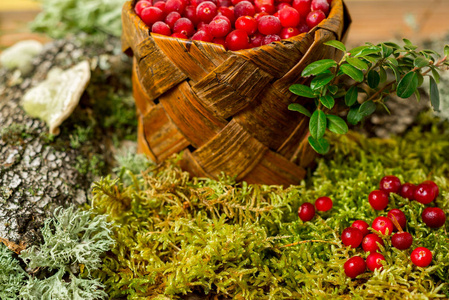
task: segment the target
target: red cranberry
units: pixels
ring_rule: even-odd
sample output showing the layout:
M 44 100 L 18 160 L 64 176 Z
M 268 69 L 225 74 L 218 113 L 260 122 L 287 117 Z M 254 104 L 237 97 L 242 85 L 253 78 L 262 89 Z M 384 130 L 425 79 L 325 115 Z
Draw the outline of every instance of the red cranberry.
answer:
M 273 0 L 254 0 L 256 12 L 261 13 L 259 12 L 264 12 L 268 14 L 273 14 L 276 10 Z
M 281 39 L 279 35 L 278 35 L 272 34 L 274 35 L 268 35 L 264 37 L 261 44 L 264 45 L 279 41 L 281 41 Z
M 260 13 L 256 13 L 254 17 L 255 18 L 258 23 L 261 17 L 269 15 L 268 13 L 264 12 L 258 12 Z
M 414 199 L 419 202 L 423 204 L 428 204 L 432 202 L 435 198 L 435 191 L 432 185 L 426 183 L 422 183 L 417 186 L 415 191 L 414 194 Z
M 180 0 L 167 0 L 166 3 L 165 8 L 165 12 L 168 13 L 176 11 L 177 12 L 181 14 L 182 14 L 186 7 L 186 5 Z
M 151 6 L 151 2 L 149 1 L 139 1 L 136 5 L 134 9 L 136 13 L 140 18 L 141 14 L 141 13 L 143 9 Z
M 291 7 L 286 7 L 279 11 L 279 19 L 283 27 L 295 27 L 299 25 L 300 21 L 300 15 L 297 10 Z
M 214 38 L 212 41 L 213 43 L 221 45 L 226 49 L 226 47 L 225 38 L 221 37 L 222 38 Z
M 259 32 L 266 35 L 271 35 L 280 33 L 280 32 L 282 28 L 281 24 L 278 18 L 274 16 L 268 15 L 269 16 L 264 16 L 259 19 L 258 28 Z
M 411 183 L 405 183 L 401 185 L 401 188 L 399 193 L 401 197 L 411 200 L 415 199 L 414 198 L 414 193 L 416 189 L 416 185 L 415 185 Z
M 389 202 L 388 195 L 386 192 L 379 190 L 375 190 L 370 193 L 368 198 L 369 200 L 370 205 L 376 210 L 383 210 L 387 207 Z
M 164 18 L 164 13 L 159 8 L 150 6 L 151 7 L 144 8 L 141 13 L 141 18 L 146 25 L 151 26 L 156 22 L 158 21 L 162 21 Z
M 311 31 L 310 30 L 310 29 L 308 25 L 304 23 L 303 23 L 299 25 L 298 28 L 299 33 L 303 33 Z
M 378 243 L 383 246 L 384 244 L 382 239 L 377 235 L 373 233 L 370 233 L 363 238 L 362 243 L 362 247 L 365 252 L 369 252 L 371 253 L 376 252 L 379 248 L 379 247 Z
M 255 34 L 250 37 L 250 46 L 253 47 L 257 47 L 261 46 L 262 40 L 263 42 L 264 35 L 258 32 L 255 33 Z
M 279 11 L 280 11 L 285 8 L 288 7 L 292 8 L 293 7 L 289 4 L 284 2 L 281 2 L 281 3 L 277 5 L 276 10 Z
M 400 250 L 405 250 L 409 248 L 412 244 L 413 242 L 413 238 L 411 234 L 407 232 L 398 232 L 393 235 L 391 239 L 392 245 L 396 248 Z
M 379 185 L 380 185 L 380 189 L 388 194 L 391 193 L 397 193 L 400 191 L 401 187 L 401 183 L 399 178 L 395 176 L 391 175 L 389 175 L 382 178 Z
M 423 210 L 421 217 L 422 216 L 423 221 L 428 227 L 433 228 L 437 228 L 441 227 L 445 224 L 446 218 L 444 211 L 437 207 L 428 207 Z
M 351 226 L 352 227 L 359 229 L 362 233 L 364 237 L 365 236 L 371 232 L 368 230 L 369 224 L 366 222 L 362 220 L 357 220 L 353 222 Z
M 352 227 L 347 227 L 349 228 L 344 229 L 341 236 L 342 241 L 345 246 L 350 246 L 353 248 L 357 248 L 361 243 L 363 238 L 363 234 L 359 229 Z
M 435 196 L 435 198 L 438 197 L 439 193 L 439 189 L 437 185 L 434 181 L 428 180 L 426 181 L 423 182 L 423 183 L 431 185 L 433 188 Z
M 186 39 L 187 39 L 189 38 L 185 35 L 181 33 L 174 33 L 170 36 L 172 37 Z
M 165 9 L 165 5 L 166 5 L 165 1 L 158 1 L 160 2 L 155 2 L 153 6 L 160 9 L 163 13 L 163 18 L 165 18 L 166 14 Z
M 203 30 L 198 30 L 191 38 L 191 40 L 195 40 L 207 42 L 211 42 L 213 38 L 208 32 Z
M 376 252 L 373 252 L 368 255 L 366 259 L 367 268 L 374 272 L 377 268 L 378 269 L 382 270 L 383 268 L 382 261 L 385 261 L 385 257 L 381 254 Z
M 414 249 L 411 254 L 411 259 L 412 263 L 419 267 L 427 267 L 432 261 L 432 254 L 430 250 L 424 247 L 419 247 L 415 249 Z
M 196 11 L 197 16 L 201 22 L 202 21 L 208 23 L 217 15 L 217 8 L 215 4 L 213 2 L 209 1 L 204 1 L 197 6 Z
M 231 27 L 230 22 L 220 18 L 217 18 L 209 23 L 209 30 L 210 34 L 214 37 L 224 37 L 231 31 Z M 224 18 L 226 17 L 221 17 Z
M 220 14 L 228 18 L 231 23 L 231 25 L 236 22 L 235 21 L 234 10 L 230 8 L 226 7 L 220 7 L 218 10 Z
M 242 16 L 238 18 L 235 23 L 235 27 L 236 29 L 240 29 L 246 31 L 248 35 L 250 35 L 254 34 L 257 30 L 258 25 L 256 20 L 253 17 L 249 16 Z
M 298 215 L 301 219 L 304 222 L 309 221 L 314 217 L 315 213 L 315 208 L 312 203 L 306 202 L 300 206 L 300 207 L 298 211 Z
M 326 197 L 328 196 L 324 196 L 316 199 L 315 204 L 317 210 L 320 211 L 324 211 L 324 212 L 329 210 L 333 207 L 333 203 L 331 199 L 332 198 Z
M 162 35 L 169 36 L 171 35 L 171 31 L 169 26 L 165 23 L 161 21 L 160 21 L 153 23 L 151 31 L 154 33 L 160 34 Z
M 186 18 L 181 18 L 177 20 L 174 25 L 173 32 L 177 33 L 181 33 L 186 36 L 188 37 L 192 36 L 195 30 L 194 26 L 191 20 L 190 20 Z
M 235 5 L 234 10 L 234 14 L 236 18 L 238 18 L 242 16 L 254 16 L 255 12 L 255 7 L 248 1 L 242 1 Z
M 289 27 L 287 28 L 283 28 L 281 32 L 280 37 L 283 39 L 287 39 L 296 36 L 300 34 L 299 30 L 296 28 Z
M 167 16 L 166 15 L 165 22 L 172 30 L 174 27 L 175 22 L 181 18 L 181 15 L 177 12 L 170 12 Z
M 366 268 L 366 264 L 363 258 L 359 256 L 354 256 L 346 261 L 344 265 L 344 270 L 346 275 L 351 278 L 354 278 L 361 274 L 365 272 Z
M 309 13 L 306 18 L 306 22 L 310 29 L 316 26 L 327 17 L 326 16 L 321 10 L 317 10 Z
M 391 235 L 393 231 L 393 227 L 394 227 L 393 223 L 389 218 L 381 216 L 380 216 L 376 218 L 375 218 L 373 222 L 371 227 L 377 231 L 385 235 Z
M 190 5 L 188 5 L 185 10 L 183 16 L 184 17 L 189 19 L 195 25 L 199 23 L 200 21 L 196 13 L 196 6 Z
M 393 215 L 395 217 L 397 221 L 401 228 L 401 229 L 405 230 L 406 225 L 407 221 L 405 214 L 400 210 L 398 209 L 393 209 L 388 212 L 387 217 L 394 223 Z M 400 230 L 394 226 L 393 230 L 396 231 Z
M 233 5 L 232 2 L 233 1 L 227 0 L 218 0 L 217 2 L 217 6 L 220 7 L 228 7 Z
M 329 2 L 328 4 L 327 0 L 312 0 L 311 5 L 311 11 L 315 11 L 320 10 L 327 15 L 329 12 Z
M 295 8 L 302 17 L 305 18 L 311 11 L 311 0 L 293 0 L 293 5 L 292 3 L 293 8 Z

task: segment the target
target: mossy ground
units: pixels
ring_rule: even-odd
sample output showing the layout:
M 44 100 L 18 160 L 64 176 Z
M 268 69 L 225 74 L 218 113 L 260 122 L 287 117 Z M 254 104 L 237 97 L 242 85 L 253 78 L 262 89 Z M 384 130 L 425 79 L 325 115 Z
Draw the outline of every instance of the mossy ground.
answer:
M 377 212 L 370 207 L 367 198 L 370 191 L 377 188 L 380 179 L 385 175 L 392 174 L 398 176 L 402 182 L 418 183 L 428 179 L 434 180 L 440 187 L 440 195 L 433 205 L 440 207 L 449 215 L 449 127 L 443 123 L 429 122 L 423 119 L 422 124 L 401 137 L 385 140 L 369 138 L 353 133 L 343 136 L 329 136 L 333 145 L 332 153 L 318 160 L 318 168 L 300 185 L 283 189 L 277 186 L 237 184 L 230 178 L 224 177 L 220 181 L 192 178 L 182 172 L 172 163 L 151 167 L 141 174 L 126 173 L 134 184 L 125 184 L 121 177 L 114 180 L 108 177 L 94 184 L 92 207 L 97 214 L 107 214 L 115 224 L 114 231 L 116 243 L 103 259 L 103 267 L 94 274 L 106 285 L 106 292 L 112 297 L 175 299 L 181 299 L 191 293 L 209 298 L 262 299 L 349 298 L 361 299 L 378 297 L 388 299 L 449 298 L 449 249 L 448 222 L 441 229 L 429 229 L 422 222 L 420 216 L 424 206 L 393 195 L 386 211 Z M 367 272 L 353 280 L 344 275 L 343 263 L 353 255 L 368 256 L 360 249 L 350 249 L 342 245 L 340 238 L 341 231 L 358 218 L 371 223 L 376 216 L 383 215 L 391 208 L 402 208 L 408 219 L 407 230 L 415 237 L 412 248 L 403 252 L 393 248 L 388 237 L 383 237 L 385 244 L 381 252 L 387 258 L 383 271 Z M 331 211 L 318 214 L 312 221 L 304 223 L 297 216 L 298 206 L 307 201 L 313 203 L 316 198 L 325 195 L 331 197 L 335 203 Z M 411 263 L 409 256 L 412 249 L 419 246 L 429 247 L 434 256 L 432 264 L 425 268 L 418 268 Z

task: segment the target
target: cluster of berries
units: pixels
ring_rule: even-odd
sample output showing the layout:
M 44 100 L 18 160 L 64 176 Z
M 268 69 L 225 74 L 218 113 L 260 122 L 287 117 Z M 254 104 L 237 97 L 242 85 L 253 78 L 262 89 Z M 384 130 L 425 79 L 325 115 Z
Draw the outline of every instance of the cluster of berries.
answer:
M 348 259 L 344 265 L 345 274 L 352 279 L 365 272 L 367 267 L 372 271 L 383 268 L 382 261 L 385 261 L 385 257 L 378 252 L 380 245 L 384 245 L 382 238 L 376 233 L 371 233 L 369 229 L 369 224 L 362 220 L 355 220 L 351 226 L 343 230 L 341 238 L 343 244 L 352 248 L 356 248 L 361 245 L 363 250 L 370 253 L 365 260 L 360 256 L 355 256 Z M 439 187 L 432 181 L 426 181 L 416 186 L 410 183 L 401 184 L 400 180 L 395 176 L 384 176 L 380 182 L 380 189 L 374 191 L 369 194 L 369 203 L 376 210 L 384 210 L 387 206 L 389 202 L 389 193 L 395 193 L 410 200 L 415 200 L 423 204 L 430 204 L 439 194 Z M 407 219 L 405 214 L 399 209 L 392 209 L 388 212 L 387 217 L 382 216 L 376 217 L 370 226 L 373 230 L 384 235 L 390 235 L 395 232 L 391 238 L 391 242 L 394 247 L 400 250 L 405 250 L 410 248 L 413 242 L 413 236 L 409 233 L 404 231 L 407 225 Z M 299 207 L 298 214 L 301 220 L 305 222 L 311 220 L 315 214 L 315 207 L 319 211 L 326 211 L 331 209 L 333 205 L 332 200 L 328 197 L 321 197 L 316 200 L 315 205 L 306 202 Z M 423 210 L 421 217 L 424 223 L 429 227 L 434 228 L 438 228 L 444 225 L 446 220 L 446 215 L 439 207 L 428 207 Z M 418 247 L 411 252 L 411 260 L 414 265 L 421 267 L 426 267 L 432 262 L 432 254 L 430 250 L 424 247 Z
M 341 238 L 344 245 L 355 249 L 361 245 L 364 251 L 369 253 L 365 261 L 361 256 L 355 256 L 348 259 L 344 265 L 344 270 L 347 276 L 353 278 L 363 273 L 367 268 L 372 271 L 383 268 L 382 261 L 386 260 L 382 254 L 378 253 L 379 245 L 384 245 L 382 238 L 375 233 L 371 233 L 368 229 L 369 225 L 364 220 L 357 220 L 352 223 L 351 227 L 344 229 Z M 380 182 L 380 189 L 374 191 L 369 194 L 369 202 L 372 207 L 377 210 L 382 210 L 386 208 L 389 202 L 389 194 L 394 193 L 398 194 L 405 198 L 412 200 L 416 200 L 421 203 L 428 204 L 434 200 L 439 194 L 439 187 L 432 181 L 426 181 L 416 186 L 410 183 L 401 184 L 400 180 L 395 176 L 384 176 Z M 391 242 L 394 247 L 400 250 L 405 250 L 411 248 L 413 241 L 413 236 L 409 233 L 404 231 L 407 225 L 407 220 L 405 214 L 399 209 L 392 209 L 388 212 L 387 217 L 381 216 L 375 218 L 370 227 L 383 235 L 390 235 L 394 232 L 396 232 L 391 238 Z M 434 228 L 438 228 L 444 225 L 446 218 L 445 214 L 439 207 L 428 207 L 423 210 L 421 217 L 424 223 L 429 227 Z M 432 254 L 430 250 L 424 247 L 417 247 L 411 253 L 410 257 L 413 264 L 420 267 L 426 267 L 432 262 Z
M 201 0 L 139 0 L 135 6 L 135 12 L 150 28 L 153 33 L 180 38 L 210 42 L 223 45 L 227 49 L 234 51 L 256 47 L 289 38 L 310 30 L 326 18 L 329 12 L 331 0 Z

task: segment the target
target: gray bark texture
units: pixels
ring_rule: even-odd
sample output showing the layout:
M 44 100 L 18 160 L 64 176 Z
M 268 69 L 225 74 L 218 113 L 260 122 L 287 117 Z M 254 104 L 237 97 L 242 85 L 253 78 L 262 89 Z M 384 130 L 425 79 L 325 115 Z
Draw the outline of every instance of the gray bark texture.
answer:
M 112 77 L 130 77 L 130 63 L 120 52 L 118 39 L 110 39 L 101 47 L 84 45 L 75 38 L 67 40 L 59 40 L 47 44 L 42 52 L 33 62 L 33 71 L 27 77 L 21 77 L 19 72 L 0 69 L 0 237 L 15 243 L 21 242 L 30 245 L 41 241 L 39 230 L 45 218 L 51 215 L 57 206 L 81 205 L 87 202 L 91 182 L 107 169 L 107 163 L 111 161 L 109 147 L 110 142 L 101 131 L 94 130 L 90 140 L 74 147 L 73 124 L 77 124 L 78 120 L 92 118 L 92 110 L 89 105 L 93 100 L 91 95 L 84 94 L 81 100 L 89 104 L 77 108 L 72 116 L 61 125 L 61 135 L 54 137 L 48 134 L 48 128 L 44 122 L 26 115 L 20 105 L 20 101 L 25 91 L 43 80 L 50 69 L 55 66 L 65 69 L 82 60 L 88 59 L 93 69 L 91 84 L 96 84 L 95 76 L 100 75 L 102 82 L 106 78 L 109 86 Z M 88 168 L 92 155 L 98 153 L 103 160 L 100 165 L 101 169 L 93 175 Z

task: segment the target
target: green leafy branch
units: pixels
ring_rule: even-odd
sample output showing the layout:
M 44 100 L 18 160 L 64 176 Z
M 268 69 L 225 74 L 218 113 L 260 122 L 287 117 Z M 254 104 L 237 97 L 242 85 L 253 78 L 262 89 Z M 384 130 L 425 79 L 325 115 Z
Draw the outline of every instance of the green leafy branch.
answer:
M 343 56 L 339 62 L 332 59 L 325 59 L 314 62 L 305 67 L 301 75 L 305 77 L 314 76 L 309 85 L 295 84 L 289 87 L 291 92 L 302 97 L 314 99 L 315 109 L 312 113 L 305 107 L 298 103 L 291 103 L 288 108 L 310 117 L 308 142 L 315 151 L 321 154 L 327 153 L 330 148 L 330 144 L 324 137 L 326 130 L 339 134 L 345 134 L 348 130 L 348 123 L 354 125 L 358 123 L 364 118 L 374 113 L 378 105 L 382 106 L 389 112 L 384 103 L 387 96 L 394 93 L 400 98 L 409 98 L 414 94 L 419 102 L 420 96 L 418 89 L 424 82 L 424 77 L 429 77 L 431 103 L 435 111 L 439 111 L 439 91 L 437 85 L 440 80 L 439 72 L 445 67 L 449 66 L 449 45 L 445 45 L 443 57 L 433 50 L 425 50 L 417 51 L 418 47 L 405 38 L 403 47 L 391 42 L 387 42 L 376 45 L 369 43 L 348 51 L 343 43 L 335 40 L 323 43 L 344 52 Z M 337 105 L 342 105 L 347 107 L 348 112 L 345 120 L 335 114 Z M 394 79 L 389 82 L 387 74 L 389 69 L 394 75 Z M 351 80 L 345 80 L 348 76 Z

